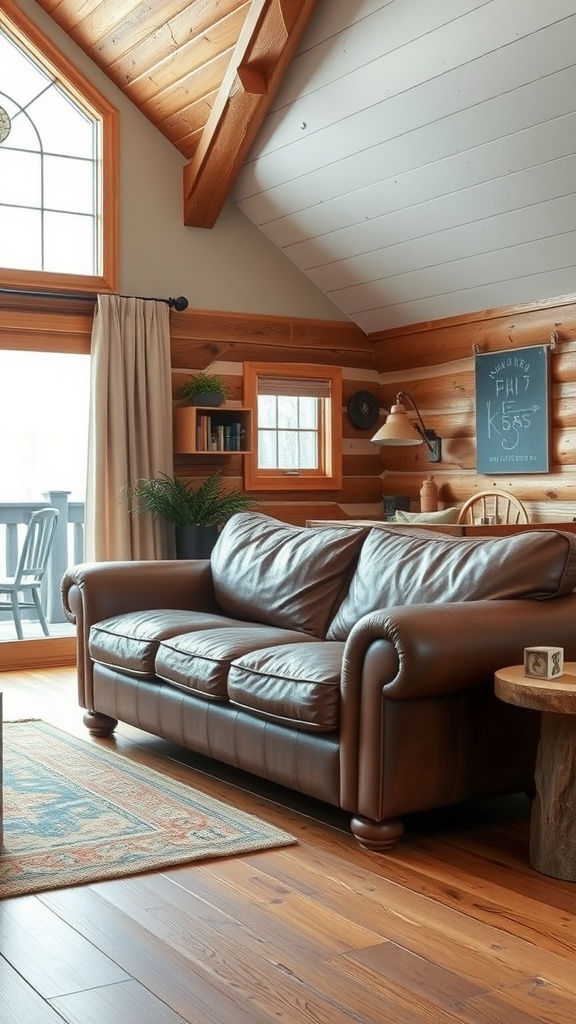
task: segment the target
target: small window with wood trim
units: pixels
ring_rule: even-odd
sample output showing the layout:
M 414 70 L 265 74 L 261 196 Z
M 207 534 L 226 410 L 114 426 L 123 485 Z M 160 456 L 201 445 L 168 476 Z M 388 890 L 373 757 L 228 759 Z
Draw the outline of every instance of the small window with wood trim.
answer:
M 340 489 L 342 484 L 342 384 L 340 367 L 249 362 L 244 364 L 244 404 L 254 410 L 254 452 L 244 458 L 245 487 L 249 490 L 295 490 Z

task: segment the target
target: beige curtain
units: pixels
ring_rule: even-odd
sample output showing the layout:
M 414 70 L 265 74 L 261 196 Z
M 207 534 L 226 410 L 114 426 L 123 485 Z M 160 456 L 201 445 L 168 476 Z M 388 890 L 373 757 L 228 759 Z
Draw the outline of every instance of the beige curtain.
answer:
M 127 486 L 141 477 L 156 477 L 162 472 L 173 475 L 171 369 L 170 360 L 169 309 L 167 303 L 102 294 L 97 300 L 92 335 L 91 360 L 91 381 L 85 528 L 85 560 L 151 559 L 173 557 L 172 539 L 166 524 L 154 521 L 149 515 L 130 515 L 123 500 Z

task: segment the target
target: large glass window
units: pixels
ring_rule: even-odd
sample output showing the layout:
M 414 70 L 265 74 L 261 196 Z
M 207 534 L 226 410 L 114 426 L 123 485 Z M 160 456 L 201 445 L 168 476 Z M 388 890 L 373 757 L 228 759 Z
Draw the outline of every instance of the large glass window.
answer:
M 55 491 L 66 493 L 71 501 L 84 502 L 86 485 L 90 358 L 88 354 L 19 351 L 0 348 L 0 507 L 5 503 L 42 502 L 48 492 Z M 2 553 L 0 549 L 0 567 L 2 563 Z
M 35 285 L 41 278 L 43 285 L 86 288 L 90 285 L 115 288 L 117 260 L 115 251 L 116 181 L 115 156 L 116 112 L 46 40 L 42 40 L 37 29 L 8 3 L 6 12 L 0 9 L 0 284 Z
M 39 308 L 32 308 L 28 296 L 0 301 L 0 572 L 9 576 L 14 572 L 30 513 L 49 504 L 59 508 L 57 531 L 41 593 L 42 606 L 50 627 L 46 638 L 34 613 L 24 613 L 23 640 L 17 640 L 13 616 L 5 608 L 0 611 L 0 641 L 3 670 L 75 663 L 74 627 L 64 618 L 60 596 L 60 581 L 67 565 L 83 560 L 84 499 L 89 395 L 89 355 L 93 312 L 90 305 L 76 300 L 34 300 Z

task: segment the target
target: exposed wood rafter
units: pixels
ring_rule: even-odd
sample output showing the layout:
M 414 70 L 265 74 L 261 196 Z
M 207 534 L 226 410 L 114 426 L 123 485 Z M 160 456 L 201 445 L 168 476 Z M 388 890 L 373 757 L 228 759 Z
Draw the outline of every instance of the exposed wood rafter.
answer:
M 214 105 L 193 158 L 184 169 L 184 223 L 189 226 L 210 228 L 215 224 L 243 162 L 268 110 L 317 3 L 317 0 L 253 0 L 251 7 Z

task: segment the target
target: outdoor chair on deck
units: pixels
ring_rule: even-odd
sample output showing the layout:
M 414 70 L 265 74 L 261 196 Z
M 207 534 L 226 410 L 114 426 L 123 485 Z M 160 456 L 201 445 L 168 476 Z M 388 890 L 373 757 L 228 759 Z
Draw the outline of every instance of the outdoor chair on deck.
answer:
M 45 635 L 49 636 L 49 628 L 41 605 L 40 590 L 47 568 L 48 560 L 54 537 L 58 514 L 58 509 L 47 507 L 33 513 L 30 519 L 14 576 L 0 579 L 0 609 L 11 608 L 18 639 L 23 639 L 21 611 L 34 609 Z

